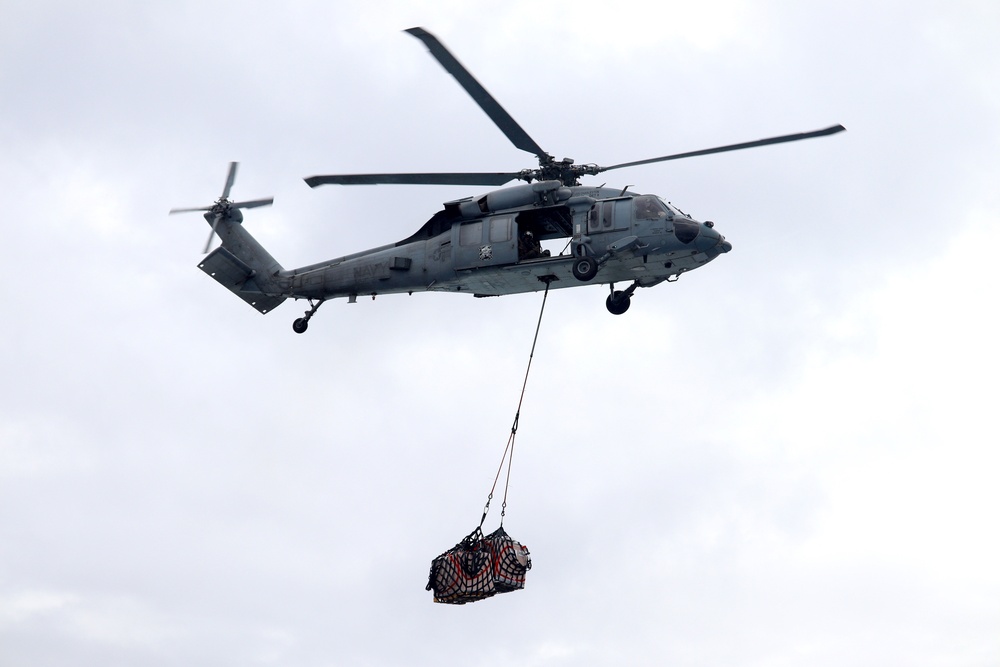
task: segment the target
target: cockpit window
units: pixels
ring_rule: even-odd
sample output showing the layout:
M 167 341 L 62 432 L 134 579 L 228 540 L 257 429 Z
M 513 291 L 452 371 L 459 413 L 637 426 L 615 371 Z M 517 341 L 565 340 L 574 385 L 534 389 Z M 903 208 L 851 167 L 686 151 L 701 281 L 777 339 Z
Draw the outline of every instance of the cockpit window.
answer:
M 668 218 L 667 210 L 662 203 L 657 197 L 649 195 L 634 197 L 635 215 L 635 220 L 663 220 Z

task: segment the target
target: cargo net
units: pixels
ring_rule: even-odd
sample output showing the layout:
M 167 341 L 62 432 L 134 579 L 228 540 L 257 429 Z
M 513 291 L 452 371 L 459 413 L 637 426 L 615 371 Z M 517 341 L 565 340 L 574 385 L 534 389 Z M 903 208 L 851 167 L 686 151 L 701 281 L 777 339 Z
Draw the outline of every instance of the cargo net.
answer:
M 526 572 L 532 567 L 528 549 L 510 537 L 502 526 L 485 538 L 479 527 L 454 547 L 439 556 L 432 561 L 426 590 L 434 590 L 434 603 L 463 604 L 487 598 L 496 594 L 524 589 Z

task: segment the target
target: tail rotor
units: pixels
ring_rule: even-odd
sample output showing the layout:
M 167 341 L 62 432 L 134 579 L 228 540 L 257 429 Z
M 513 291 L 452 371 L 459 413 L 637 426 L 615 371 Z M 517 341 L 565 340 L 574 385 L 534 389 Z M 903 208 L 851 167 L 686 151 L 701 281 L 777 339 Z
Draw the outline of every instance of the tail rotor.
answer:
M 206 219 L 211 221 L 212 228 L 202 254 L 208 253 L 213 240 L 216 235 L 218 225 L 221 220 L 226 219 L 236 222 L 242 222 L 241 209 L 247 209 L 270 205 L 274 202 L 272 198 L 235 202 L 229 199 L 230 192 L 234 183 L 239 162 L 231 162 L 226 181 L 221 197 L 210 206 L 189 208 L 176 208 L 169 210 L 170 214 L 189 212 L 204 212 Z

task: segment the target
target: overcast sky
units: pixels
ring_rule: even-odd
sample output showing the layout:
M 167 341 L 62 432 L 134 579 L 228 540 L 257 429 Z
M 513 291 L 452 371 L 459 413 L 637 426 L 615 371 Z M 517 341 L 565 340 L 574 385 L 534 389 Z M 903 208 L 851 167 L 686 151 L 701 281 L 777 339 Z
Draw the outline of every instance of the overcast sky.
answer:
M 5 284 L 0 335 L 0 661 L 2 667 L 178 665 L 473 665 L 994 666 L 1000 663 L 1000 585 L 997 258 L 1000 241 L 1000 5 L 994 2 L 528 2 L 0 2 L 0 179 L 5 209 L 0 258 Z M 554 291 L 549 298 L 520 423 L 505 528 L 533 553 L 525 590 L 463 607 L 436 605 L 424 587 L 430 560 L 475 528 L 510 429 L 542 295 L 486 299 L 436 293 L 329 302 L 300 337 L 289 326 L 308 305 L 291 301 L 263 317 L 196 269 L 208 229 L 199 215 L 166 216 L 171 207 L 209 205 L 222 190 L 229 160 L 241 161 L 234 198 L 276 197 L 274 207 L 247 212 L 245 226 L 288 268 L 404 239 L 446 202 L 486 190 L 438 186 L 308 187 L 300 179 L 313 174 L 376 171 L 517 171 L 536 161 L 513 146 L 405 28 L 420 25 L 437 34 L 546 151 L 604 165 L 842 124 L 848 132 L 814 140 L 617 171 L 587 180 L 661 195 L 726 235 L 734 251 L 675 283 L 637 292 L 627 315 L 605 311 L 606 287 Z

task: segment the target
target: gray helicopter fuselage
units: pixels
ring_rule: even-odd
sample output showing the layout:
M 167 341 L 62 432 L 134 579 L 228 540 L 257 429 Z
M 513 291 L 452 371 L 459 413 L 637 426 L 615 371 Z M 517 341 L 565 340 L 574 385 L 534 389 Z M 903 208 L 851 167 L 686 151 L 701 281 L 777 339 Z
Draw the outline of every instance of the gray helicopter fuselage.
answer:
M 696 222 L 659 198 L 605 187 L 563 186 L 557 180 L 516 186 L 448 203 L 414 235 L 399 242 L 293 270 L 283 271 L 274 276 L 283 296 L 321 300 L 424 291 L 460 292 L 481 296 L 494 296 L 543 290 L 547 283 L 554 289 L 583 285 L 635 281 L 638 286 L 649 287 L 704 265 L 731 247 L 710 223 Z M 573 265 L 579 258 L 590 256 L 601 265 L 594 279 L 583 281 L 574 276 Z M 569 252 L 553 255 L 540 249 L 540 241 L 569 237 Z

